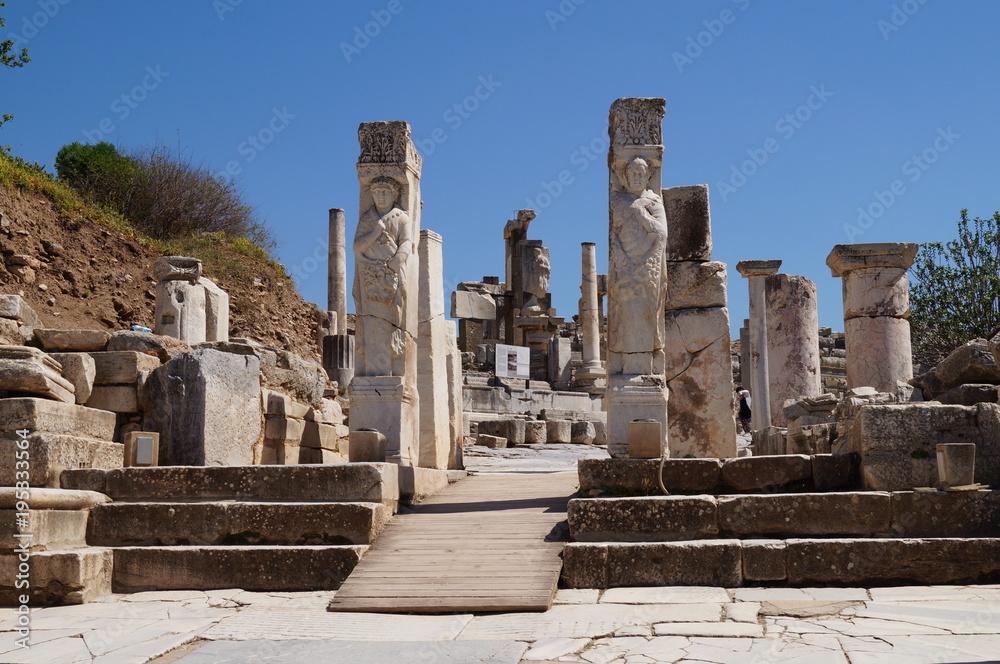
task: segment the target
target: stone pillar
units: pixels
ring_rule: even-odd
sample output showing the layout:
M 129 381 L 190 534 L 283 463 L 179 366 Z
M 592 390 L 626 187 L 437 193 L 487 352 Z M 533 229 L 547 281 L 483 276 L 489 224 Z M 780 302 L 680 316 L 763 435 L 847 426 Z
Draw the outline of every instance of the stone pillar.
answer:
M 744 319 L 742 327 L 740 329 L 740 384 L 745 388 L 751 385 L 753 380 L 751 372 L 749 319 Z
M 205 290 L 206 312 L 206 342 L 220 341 L 229 342 L 229 295 L 211 280 L 203 276 L 198 280 Z
M 523 304 L 524 285 L 522 268 L 523 264 L 521 242 L 527 239 L 527 234 L 530 223 L 536 216 L 535 210 L 527 209 L 518 210 L 516 218 L 508 221 L 504 229 L 506 272 L 505 281 L 508 295 L 506 306 L 504 307 L 505 343 L 514 345 L 515 339 L 514 320 Z
M 205 342 L 207 326 L 206 319 L 206 291 L 204 286 L 198 283 L 203 273 L 201 261 L 194 258 L 175 256 L 167 256 L 160 259 L 154 267 L 154 276 L 157 280 L 156 293 L 156 303 L 153 329 L 155 334 L 173 337 L 192 345 Z
M 783 412 L 783 403 L 789 399 L 819 396 L 822 392 L 819 347 L 817 292 L 815 283 L 804 277 L 780 273 L 765 277 L 765 293 L 767 336 L 767 354 L 771 426 L 788 427 L 788 421 Z
M 417 387 L 420 398 L 420 412 L 419 455 L 414 465 L 444 470 L 448 468 L 451 444 L 449 421 L 447 361 L 451 353 L 445 325 L 442 244 L 442 236 L 430 230 L 421 230 L 418 251 L 420 268 L 419 289 L 419 319 L 417 344 L 418 358 L 418 374 Z
M 608 383 L 605 403 L 608 413 L 608 448 L 613 457 L 628 456 L 630 423 L 641 419 L 660 421 L 660 450 L 668 455 L 668 392 L 665 376 L 666 323 L 663 315 L 666 298 L 667 279 L 665 262 L 667 238 L 667 222 L 661 194 L 661 171 L 663 152 L 661 125 L 665 110 L 665 100 L 661 98 L 621 98 L 612 103 L 609 116 L 609 194 L 610 200 L 608 302 Z
M 323 365 L 331 381 L 336 382 L 341 391 L 347 390 L 354 376 L 355 336 L 343 334 L 339 335 L 326 336 L 323 340 L 322 356 L 323 360 Z
M 666 346 L 665 375 L 670 392 L 668 437 L 671 457 L 729 458 L 737 456 L 733 394 L 732 366 L 727 293 L 726 264 L 711 261 L 712 244 L 708 185 L 669 187 L 661 191 L 668 226 L 667 257 Z
M 355 274 L 353 283 L 356 317 L 355 375 L 350 386 L 351 411 L 350 429 L 372 428 L 387 437 L 387 459 L 405 466 L 413 464 L 419 437 L 419 400 L 417 388 L 417 356 L 419 269 L 417 249 L 420 227 L 420 183 L 421 159 L 411 139 L 410 127 L 405 121 L 363 123 L 359 128 L 360 158 L 357 166 L 360 186 L 359 223 L 354 240 Z
M 595 385 L 604 381 L 606 374 L 600 351 L 600 325 L 599 321 L 596 246 L 594 242 L 584 242 L 582 246 L 582 278 L 581 323 L 583 330 L 582 366 L 577 370 L 576 379 L 582 384 Z
M 898 382 L 905 382 L 913 377 L 909 314 L 907 271 L 915 259 L 919 245 L 911 243 L 877 243 L 869 244 L 836 245 L 826 260 L 832 275 L 843 279 L 843 287 L 848 389 L 869 386 L 881 392 L 896 393 Z
M 336 314 L 339 329 L 345 334 L 347 330 L 347 291 L 346 228 L 345 213 L 343 209 L 335 208 L 329 210 L 328 271 L 328 310 Z
M 446 365 L 448 388 L 449 438 L 449 446 L 448 469 L 464 469 L 463 449 L 464 443 L 463 418 L 463 408 L 462 367 L 461 354 L 457 342 L 457 327 L 455 321 L 445 320 L 445 334 L 449 349 Z
M 739 262 L 736 268 L 749 283 L 750 334 L 750 366 L 752 382 L 743 386 L 750 391 L 752 404 L 752 428 L 757 431 L 771 426 L 767 352 L 767 329 L 764 279 L 768 276 L 776 273 L 781 264 L 781 260 L 753 260 Z

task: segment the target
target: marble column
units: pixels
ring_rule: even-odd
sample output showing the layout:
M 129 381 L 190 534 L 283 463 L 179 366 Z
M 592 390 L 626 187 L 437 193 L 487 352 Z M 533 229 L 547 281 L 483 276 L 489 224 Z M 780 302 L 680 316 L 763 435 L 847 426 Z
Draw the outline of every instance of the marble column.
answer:
M 913 377 L 912 357 L 910 333 L 907 271 L 914 261 L 918 248 L 915 243 L 874 243 L 867 244 L 836 245 L 826 260 L 832 275 L 843 279 L 843 288 L 848 388 L 870 386 L 881 392 L 896 393 L 898 382 L 905 382 Z
M 419 319 L 417 345 L 418 355 L 418 379 L 417 384 L 420 401 L 420 419 L 419 452 L 415 465 L 443 470 L 448 468 L 450 447 L 447 363 L 451 349 L 448 344 L 444 306 L 442 235 L 424 228 L 420 233 L 418 249 L 420 266 L 419 289 Z
M 342 208 L 329 209 L 328 271 L 328 310 L 335 313 L 337 317 L 338 329 L 345 334 L 347 330 L 346 316 L 347 310 L 347 289 L 346 230 L 345 213 Z
M 417 244 L 420 236 L 420 185 L 421 159 L 411 139 L 411 129 L 405 121 L 362 123 L 358 133 L 361 152 L 357 166 L 360 187 L 359 222 L 354 241 L 355 274 L 353 284 L 356 318 L 355 374 L 349 389 L 351 403 L 350 426 L 352 431 L 364 428 L 375 429 L 387 437 L 387 460 L 408 466 L 413 464 L 418 454 L 419 432 L 419 410 L 417 352 L 419 275 Z
M 584 242 L 582 246 L 582 290 L 581 322 L 583 330 L 582 359 L 583 363 L 576 373 L 576 380 L 592 384 L 604 378 L 606 374 L 600 354 L 600 327 L 598 317 L 598 300 L 596 244 L 592 242 Z
M 738 262 L 736 268 L 749 283 L 750 339 L 750 373 L 752 380 L 749 385 L 743 384 L 751 392 L 752 412 L 752 428 L 757 431 L 771 426 L 767 349 L 767 329 L 765 295 L 765 278 L 777 272 L 781 264 L 781 260 L 754 260 Z
M 788 427 L 788 421 L 783 412 L 783 404 L 788 399 L 819 396 L 822 392 L 819 347 L 817 294 L 815 283 L 801 276 L 779 273 L 765 277 L 765 293 L 767 336 L 767 354 L 771 426 Z
M 665 100 L 661 98 L 621 98 L 612 103 L 609 115 L 609 198 L 608 352 L 606 406 L 608 413 L 608 448 L 613 458 L 629 455 L 629 426 L 635 420 L 652 420 L 660 423 L 660 452 L 668 456 L 668 391 L 665 375 L 666 322 L 664 316 L 667 280 L 666 270 L 667 222 L 661 192 L 661 172 L 663 156 L 662 123 L 665 111 Z
M 448 469 L 464 469 L 463 448 L 464 439 L 463 424 L 463 408 L 462 365 L 461 354 L 457 341 L 457 326 L 455 321 L 445 320 L 445 332 L 449 350 L 446 366 L 448 386 L 449 443 Z

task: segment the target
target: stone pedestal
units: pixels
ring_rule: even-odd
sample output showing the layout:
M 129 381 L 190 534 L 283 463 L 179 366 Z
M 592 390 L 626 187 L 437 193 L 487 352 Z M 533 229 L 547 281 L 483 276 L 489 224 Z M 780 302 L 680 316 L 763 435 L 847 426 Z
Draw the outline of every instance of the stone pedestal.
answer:
M 665 424 L 668 420 L 668 390 L 662 378 L 648 375 L 631 377 L 613 374 L 609 378 L 609 384 L 606 396 L 606 405 L 608 412 L 607 434 L 609 455 L 616 458 L 629 456 L 629 432 L 631 423 L 637 420 L 654 420 L 660 424 L 660 450 L 668 450 L 668 432 Z
M 354 376 L 355 339 L 353 335 L 342 334 L 344 335 L 334 335 L 325 337 L 323 341 L 323 365 L 331 381 L 336 382 L 341 390 L 346 390 Z
M 896 393 L 898 382 L 905 382 L 913 377 L 910 332 L 907 318 L 909 313 L 907 271 L 915 259 L 918 245 L 911 243 L 879 243 L 871 244 L 836 245 L 826 260 L 832 275 L 843 279 L 845 330 L 847 353 L 847 387 L 852 388 L 870 386 L 881 392 Z
M 752 402 L 752 428 L 757 431 L 771 426 L 767 348 L 767 328 L 764 278 L 777 272 L 781 264 L 781 260 L 753 260 L 739 262 L 736 268 L 749 283 L 750 337 L 750 363 L 749 382 L 744 368 L 744 388 L 750 389 Z
M 402 376 L 377 376 L 373 377 L 355 376 L 350 387 L 351 410 L 349 419 L 351 432 L 361 429 L 374 429 L 386 437 L 386 461 L 403 465 L 413 465 L 418 453 L 419 433 L 417 403 L 417 393 L 405 384 Z
M 451 444 L 449 419 L 447 362 L 452 350 L 447 339 L 444 311 L 442 264 L 442 237 L 433 231 L 421 230 L 418 251 L 420 268 L 418 313 L 419 319 L 417 344 L 418 352 L 418 375 L 417 385 L 420 396 L 420 432 L 419 453 L 415 465 L 443 470 L 448 468 Z
M 785 400 L 819 396 L 822 392 L 818 326 L 818 304 L 815 284 L 804 277 L 785 274 L 775 274 L 765 278 L 765 292 L 768 356 L 768 370 L 771 426 L 786 427 L 790 424 L 783 411 Z
M 328 261 L 328 300 L 327 309 L 335 313 L 340 331 L 347 333 L 347 323 L 346 319 L 347 309 L 346 236 L 346 226 L 345 213 L 343 209 L 335 208 L 329 210 Z

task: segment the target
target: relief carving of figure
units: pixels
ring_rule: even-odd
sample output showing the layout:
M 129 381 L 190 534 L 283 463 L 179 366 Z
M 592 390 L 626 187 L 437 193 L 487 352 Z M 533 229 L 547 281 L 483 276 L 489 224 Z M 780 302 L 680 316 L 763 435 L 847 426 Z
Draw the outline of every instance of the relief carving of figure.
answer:
M 526 313 L 538 313 L 542 311 L 540 301 L 549 291 L 551 268 L 547 251 L 541 247 L 532 247 L 529 254 L 524 259 L 524 290 L 532 296 L 526 301 L 523 308 Z
M 650 167 L 646 160 L 636 157 L 627 163 L 621 174 L 624 189 L 614 193 L 611 199 L 611 252 L 609 268 L 609 320 L 613 320 L 609 332 L 610 371 L 639 374 L 663 373 L 663 351 L 665 339 L 664 311 L 666 292 L 665 252 L 667 239 L 667 222 L 661 194 L 649 189 Z
M 404 348 L 404 309 L 409 258 L 415 252 L 409 215 L 399 206 L 400 185 L 390 177 L 378 177 L 371 182 L 370 189 L 374 203 L 372 207 L 362 213 L 354 240 L 355 274 L 353 291 L 357 316 L 364 317 L 358 326 L 356 345 L 358 375 L 392 375 L 392 360 L 402 355 Z

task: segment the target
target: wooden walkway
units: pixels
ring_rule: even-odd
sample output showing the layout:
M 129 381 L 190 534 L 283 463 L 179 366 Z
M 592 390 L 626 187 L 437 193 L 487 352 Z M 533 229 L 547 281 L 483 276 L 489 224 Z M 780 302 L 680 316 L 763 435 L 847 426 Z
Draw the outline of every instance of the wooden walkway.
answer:
M 567 501 L 578 485 L 576 472 L 536 474 L 476 474 L 450 486 L 405 514 L 398 514 L 364 556 L 332 601 L 330 611 L 358 611 L 392 613 L 427 613 L 515 611 L 545 611 L 551 606 L 561 569 L 562 541 L 545 541 L 558 523 L 566 518 Z

